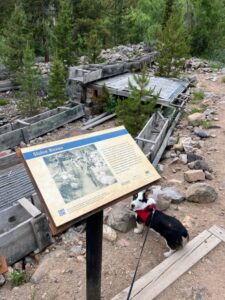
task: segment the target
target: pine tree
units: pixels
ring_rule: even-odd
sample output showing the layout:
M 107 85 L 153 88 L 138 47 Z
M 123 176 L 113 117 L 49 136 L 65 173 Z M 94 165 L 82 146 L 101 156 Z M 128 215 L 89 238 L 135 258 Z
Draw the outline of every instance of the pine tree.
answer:
M 72 11 L 69 0 L 59 0 L 59 11 L 56 20 L 55 28 L 53 30 L 52 48 L 57 52 L 58 57 L 64 64 L 68 66 L 75 62 L 75 50 L 73 22 Z
M 67 98 L 66 94 L 66 90 L 65 85 L 66 87 L 65 75 L 65 71 L 64 66 L 62 62 L 57 55 L 56 53 L 53 60 L 53 63 L 51 67 L 50 72 L 48 87 L 48 95 L 46 105 L 50 108 L 55 108 L 59 106 L 64 104 Z
M 149 83 L 150 81 L 148 71 L 145 65 L 142 70 L 140 75 L 133 75 L 134 83 L 128 82 L 129 86 L 131 90 L 131 93 L 128 99 L 123 99 L 125 100 L 118 99 L 118 103 L 116 107 L 116 111 L 119 123 L 120 124 L 124 124 L 130 134 L 134 136 L 138 134 L 144 126 L 147 121 L 151 116 L 154 113 L 156 104 L 159 97 L 159 93 L 155 93 L 154 89 L 149 87 Z
M 158 47 L 159 53 L 158 62 L 159 66 L 158 70 L 156 74 L 160 76 L 171 77 L 176 77 L 179 75 L 184 63 L 185 58 L 187 58 L 189 54 L 189 40 L 188 33 L 185 27 L 182 23 L 181 15 L 178 9 L 175 9 L 173 13 L 167 23 L 159 38 Z
M 7 68 L 11 71 L 17 71 L 21 67 L 23 58 L 23 52 L 29 38 L 26 15 L 25 15 L 24 11 L 20 5 L 15 5 L 15 8 L 11 15 L 11 16 L 6 26 L 3 31 L 4 38 L 3 57 L 3 62 Z
M 89 34 L 87 39 L 86 40 L 87 47 L 88 51 L 88 55 L 92 63 L 96 63 L 97 58 L 100 53 L 100 52 L 102 48 L 102 44 L 99 36 L 97 31 L 96 30 L 92 30 Z
M 34 65 L 34 52 L 32 48 L 30 47 L 29 43 L 27 43 L 23 55 L 23 64 L 17 74 L 17 81 L 20 85 L 20 96 L 21 100 L 19 102 L 18 107 L 23 115 L 30 116 L 35 115 L 38 111 L 40 107 L 40 102 L 37 96 L 38 95 L 38 91 L 40 87 L 40 76 L 37 70 Z

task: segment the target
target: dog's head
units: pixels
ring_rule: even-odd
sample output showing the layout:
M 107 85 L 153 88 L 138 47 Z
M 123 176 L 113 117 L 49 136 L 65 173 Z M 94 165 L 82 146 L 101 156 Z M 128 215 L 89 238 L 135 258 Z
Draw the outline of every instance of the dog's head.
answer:
M 152 204 L 156 204 L 156 202 L 151 196 L 151 191 L 145 190 L 138 192 L 137 194 L 133 195 L 133 199 L 131 203 L 131 210 L 135 211 L 139 210 L 143 210 L 144 209 L 148 206 Z

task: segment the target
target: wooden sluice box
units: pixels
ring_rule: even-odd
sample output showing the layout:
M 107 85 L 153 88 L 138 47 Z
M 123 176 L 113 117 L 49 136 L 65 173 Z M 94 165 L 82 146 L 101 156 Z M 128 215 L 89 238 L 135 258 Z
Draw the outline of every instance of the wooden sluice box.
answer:
M 0 212 L 0 251 L 1 255 L 5 257 L 9 266 L 16 262 L 20 260 L 24 257 L 30 253 L 34 251 L 39 252 L 52 243 L 52 238 L 51 234 L 49 230 L 48 223 L 46 216 L 38 209 L 26 198 L 21 198 L 17 204 L 5 209 Z

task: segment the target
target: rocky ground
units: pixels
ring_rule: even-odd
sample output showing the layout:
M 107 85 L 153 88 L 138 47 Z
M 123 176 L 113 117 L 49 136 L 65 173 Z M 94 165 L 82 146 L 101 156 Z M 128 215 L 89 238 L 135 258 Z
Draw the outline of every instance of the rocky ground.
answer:
M 225 227 L 225 159 L 225 118 L 225 83 L 223 83 L 223 72 L 214 70 L 196 59 L 190 67 L 190 73 L 194 73 L 198 80 L 197 87 L 191 91 L 197 95 L 200 89 L 204 91 L 204 97 L 200 100 L 191 100 L 188 104 L 185 112 L 170 141 L 170 146 L 167 150 L 160 164 L 161 179 L 155 183 L 158 187 L 154 189 L 161 209 L 166 209 L 166 213 L 173 215 L 185 223 L 189 231 L 191 239 L 204 230 L 215 224 Z M 55 238 L 55 242 L 42 253 L 28 256 L 24 262 L 19 262 L 4 275 L 5 279 L 0 276 L 0 284 L 6 279 L 5 283 L 0 290 L 0 300 L 41 299 L 72 299 L 81 300 L 85 299 L 85 227 L 82 225 L 78 227 L 73 227 L 63 234 Z M 102 289 L 102 299 L 108 300 L 130 284 L 136 265 L 143 239 L 143 235 L 134 234 L 133 230 L 126 231 L 134 225 L 128 209 L 130 198 L 104 212 L 105 218 L 103 250 Z M 174 299 L 181 300 L 191 299 L 196 300 L 225 299 L 225 288 L 224 284 L 225 264 L 224 252 L 225 245 L 221 244 L 156 298 L 162 300 Z M 164 240 L 155 233 L 150 232 L 140 264 L 137 277 L 139 278 L 164 260 L 163 254 L 166 250 Z M 60 136 L 68 134 L 75 129 L 80 128 L 82 122 L 74 122 L 52 133 L 33 141 L 34 144 L 56 139 Z M 25 267 L 28 282 L 18 287 L 11 287 L 10 272 L 16 269 L 22 269 Z M 113 126 L 112 121 L 94 129 L 97 130 Z M 199 195 L 199 189 L 203 187 L 206 195 L 203 200 Z

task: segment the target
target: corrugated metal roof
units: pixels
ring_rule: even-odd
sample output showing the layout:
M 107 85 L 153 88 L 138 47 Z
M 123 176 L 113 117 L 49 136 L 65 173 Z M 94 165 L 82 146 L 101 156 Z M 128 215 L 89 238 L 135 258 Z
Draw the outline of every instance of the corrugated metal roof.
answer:
M 146 88 L 155 88 L 155 93 L 160 92 L 160 96 L 159 103 L 161 104 L 168 105 L 174 101 L 188 86 L 189 82 L 184 80 L 174 79 L 169 78 L 157 77 L 149 75 L 150 82 Z M 106 85 L 110 92 L 113 94 L 124 96 L 127 94 L 129 95 L 130 91 L 131 91 L 128 84 L 129 80 L 134 85 L 136 85 L 132 73 L 128 73 L 113 77 L 106 79 L 100 80 L 91 85 L 96 88 Z

